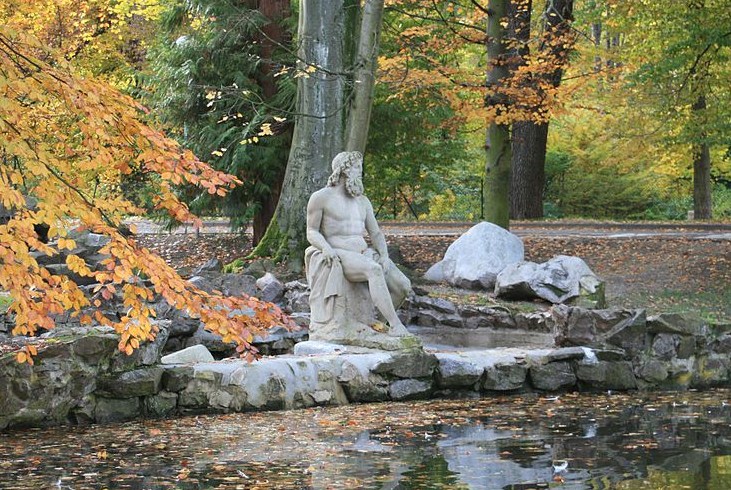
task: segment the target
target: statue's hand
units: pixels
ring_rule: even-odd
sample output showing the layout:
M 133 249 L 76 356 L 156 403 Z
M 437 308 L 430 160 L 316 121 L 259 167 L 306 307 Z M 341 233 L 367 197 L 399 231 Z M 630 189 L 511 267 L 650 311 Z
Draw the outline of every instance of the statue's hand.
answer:
M 387 254 L 379 254 L 377 260 L 377 262 L 382 268 L 385 271 L 388 265 L 389 258 Z
M 331 248 L 328 248 L 322 251 L 324 258 L 324 259 L 327 265 L 330 266 L 335 262 L 339 261 L 340 260 L 336 252 Z

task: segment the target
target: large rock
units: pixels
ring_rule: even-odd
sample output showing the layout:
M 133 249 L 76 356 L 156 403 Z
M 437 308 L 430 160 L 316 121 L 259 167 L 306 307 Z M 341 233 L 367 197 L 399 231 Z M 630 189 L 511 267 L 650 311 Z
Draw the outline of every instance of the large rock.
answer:
M 223 268 L 222 263 L 216 258 L 212 258 L 202 264 L 196 269 L 194 271 L 192 275 L 196 276 L 210 272 L 220 273 Z
M 394 353 L 394 355 L 374 366 L 373 371 L 375 374 L 392 376 L 400 378 L 420 378 L 431 377 L 438 364 L 437 358 L 433 354 L 427 353 L 420 349 L 415 349 L 407 351 Z
M 287 313 L 310 313 L 309 298 L 309 286 L 305 283 L 298 281 L 289 281 L 284 286 L 285 291 L 284 298 L 284 308 Z
M 492 391 L 507 391 L 518 390 L 524 388 L 525 383 L 528 370 L 526 366 L 515 363 L 507 363 L 505 364 L 499 364 L 486 368 L 485 373 L 485 378 L 483 382 L 483 388 Z
M 442 388 L 475 388 L 479 382 L 485 370 L 484 366 L 476 364 L 469 359 L 454 353 L 439 353 L 437 356 L 439 363 L 437 377 L 438 384 Z
M 129 420 L 139 416 L 141 407 L 139 398 L 116 399 L 110 398 L 98 398 L 94 413 L 95 422 L 106 423 Z
M 389 399 L 389 382 L 382 376 L 373 373 L 373 368 L 384 361 L 390 358 L 390 354 L 382 352 L 377 352 L 372 354 L 355 356 L 351 356 L 343 362 L 340 374 L 337 379 L 342 386 L 347 398 L 351 402 L 362 402 L 383 401 Z
M 432 388 L 431 382 L 414 379 L 402 379 L 393 382 L 389 387 L 388 391 L 391 399 L 399 401 L 412 400 L 428 398 Z
M 560 303 L 565 303 L 576 298 L 582 298 L 593 306 L 602 308 L 605 304 L 603 282 L 596 276 L 582 259 L 575 257 L 559 255 L 544 263 L 523 262 L 511 264 L 504 268 L 497 276 L 495 287 L 495 295 L 510 299 L 531 299 L 540 298 L 555 304 Z
M 582 388 L 591 391 L 610 389 L 623 390 L 631 390 L 637 388 L 637 381 L 634 375 L 631 362 L 626 361 L 610 362 L 604 361 L 600 361 L 595 363 L 579 363 L 577 368 L 576 375 Z
M 685 313 L 664 313 L 647 319 L 648 332 L 653 333 L 664 333 L 686 335 L 704 335 L 708 332 L 704 321 L 696 314 L 687 312 Z
M 244 295 L 249 296 L 256 296 L 257 291 L 256 284 L 256 278 L 251 275 L 227 273 L 219 275 L 217 284 L 218 288 L 224 295 L 231 296 L 240 296 Z
M 573 308 L 567 309 L 564 305 L 554 310 L 555 316 L 565 316 L 566 320 L 558 329 L 557 344 L 561 346 L 569 346 L 573 345 L 603 348 L 621 348 L 632 354 L 636 354 L 646 349 L 648 345 L 645 311 L 640 309 L 636 310 L 615 309 L 597 310 L 589 310 L 581 308 Z
M 284 292 L 284 284 L 276 278 L 272 273 L 268 272 L 256 281 L 256 287 L 260 290 L 258 295 L 263 301 L 272 302 L 277 302 L 282 299 Z
M 425 275 L 425 279 L 436 282 L 446 282 L 458 287 L 493 289 L 498 274 L 506 267 L 523 260 L 524 256 L 524 247 L 522 241 L 516 236 L 496 225 L 487 222 L 483 222 L 474 226 L 449 246 L 442 261 L 432 266 Z
M 533 386 L 537 389 L 547 391 L 555 391 L 561 389 L 568 389 L 572 387 L 576 384 L 577 379 L 569 362 L 551 362 L 546 364 L 533 366 L 530 369 L 530 378 Z
M 153 395 L 157 394 L 160 390 L 163 371 L 162 367 L 156 366 L 155 367 L 143 368 L 125 372 L 114 376 L 103 376 L 98 381 L 97 393 L 103 396 L 109 396 L 115 398 L 131 398 L 140 396 Z
M 130 370 L 140 366 L 149 366 L 155 364 L 160 360 L 163 348 L 168 340 L 170 321 L 166 320 L 155 321 L 159 329 L 153 341 L 141 342 L 139 348 L 135 349 L 131 355 L 127 355 L 120 351 L 116 350 L 113 355 L 111 361 L 111 370 L 117 372 Z

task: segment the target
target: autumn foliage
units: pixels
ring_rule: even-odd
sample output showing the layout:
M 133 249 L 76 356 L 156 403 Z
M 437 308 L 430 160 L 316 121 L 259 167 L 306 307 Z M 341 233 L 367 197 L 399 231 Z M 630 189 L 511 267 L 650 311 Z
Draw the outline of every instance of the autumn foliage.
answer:
M 12 299 L 9 311 L 15 318 L 13 334 L 30 335 L 55 326 L 54 316 L 69 311 L 83 323 L 96 323 L 113 327 L 120 334 L 119 349 L 129 354 L 142 342 L 153 339 L 157 329 L 150 301 L 160 296 L 174 307 L 202 320 L 208 329 L 221 335 L 226 342 L 235 342 L 241 355 L 251 357 L 257 353 L 250 343 L 255 333 L 274 324 L 289 324 L 278 308 L 252 297 L 230 297 L 202 292 L 180 277 L 161 258 L 139 245 L 121 224 L 124 217 L 141 212 L 121 196 L 117 186 L 121 178 L 134 170 L 147 174 L 156 190 L 156 206 L 180 221 L 195 223 L 199 220 L 176 198 L 174 187 L 183 183 L 197 185 L 221 197 L 240 183 L 235 177 L 216 171 L 140 120 L 145 109 L 107 84 L 78 76 L 63 59 L 32 36 L 4 25 L 0 27 L 0 197 L 2 206 L 13 213 L 12 219 L 0 226 L 0 290 L 8 292 Z M 106 255 L 99 270 L 91 270 L 83 260 L 70 254 L 65 262 L 73 273 L 94 278 L 93 296 L 87 295 L 67 276 L 54 274 L 38 263 L 39 254 L 54 255 L 61 249 L 73 250 L 77 245 L 66 232 L 76 227 L 108 236 L 111 240 L 99 251 Z M 127 312 L 120 317 L 108 318 L 99 308 L 116 296 L 121 296 Z M 41 242 L 33 225 L 48 225 L 51 245 Z M 19 361 L 32 362 L 33 346 L 16 355 Z M 29 207 L 28 195 L 38 202 Z
M 506 31 L 504 38 L 506 54 L 496 59 L 485 59 L 486 29 L 488 14 L 488 2 L 456 3 L 437 4 L 420 0 L 392 0 L 386 3 L 390 10 L 399 15 L 399 29 L 393 33 L 398 48 L 379 59 L 380 80 L 392 86 L 397 98 L 406 93 L 436 91 L 452 103 L 453 108 L 469 121 L 494 122 L 498 124 L 510 124 L 517 121 L 547 122 L 554 112 L 560 110 L 566 89 L 561 89 L 555 78 L 566 65 L 577 35 L 568 28 L 567 22 L 545 21 L 541 28 L 531 30 L 529 12 L 526 19 L 523 11 L 531 10 L 531 2 L 524 0 L 513 0 L 509 14 L 500 20 L 500 24 Z M 509 75 L 498 84 L 485 84 L 486 72 L 494 65 L 507 66 Z M 557 14 L 547 11 L 543 14 L 548 20 Z

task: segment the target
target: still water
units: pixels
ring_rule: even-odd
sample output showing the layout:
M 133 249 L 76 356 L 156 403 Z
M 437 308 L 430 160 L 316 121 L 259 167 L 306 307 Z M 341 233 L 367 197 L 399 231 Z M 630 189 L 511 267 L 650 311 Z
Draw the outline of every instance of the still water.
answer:
M 190 417 L 100 426 L 27 430 L 0 434 L 0 489 L 169 489 L 291 489 L 545 489 L 686 489 L 731 490 L 731 389 L 708 392 L 605 394 L 524 395 L 461 400 L 376 404 L 279 412 Z

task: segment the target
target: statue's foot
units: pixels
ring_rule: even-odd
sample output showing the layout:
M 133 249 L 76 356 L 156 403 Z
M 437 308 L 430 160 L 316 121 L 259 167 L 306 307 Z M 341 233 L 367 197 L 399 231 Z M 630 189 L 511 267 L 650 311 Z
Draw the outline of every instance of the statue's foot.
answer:
M 410 334 L 402 323 L 399 322 L 398 324 L 391 325 L 388 334 L 392 336 L 398 336 L 398 337 L 410 335 Z

